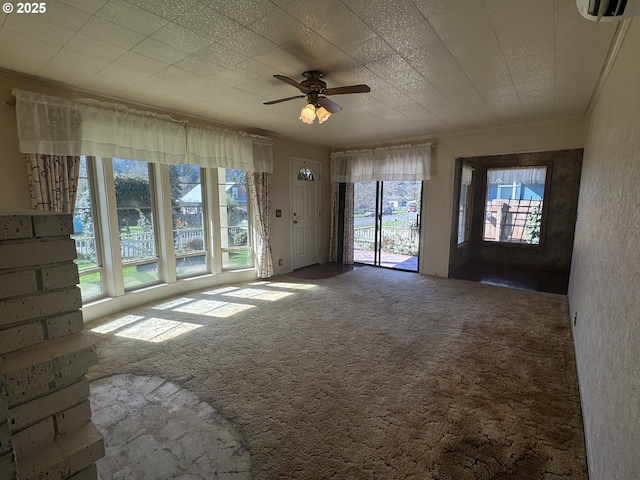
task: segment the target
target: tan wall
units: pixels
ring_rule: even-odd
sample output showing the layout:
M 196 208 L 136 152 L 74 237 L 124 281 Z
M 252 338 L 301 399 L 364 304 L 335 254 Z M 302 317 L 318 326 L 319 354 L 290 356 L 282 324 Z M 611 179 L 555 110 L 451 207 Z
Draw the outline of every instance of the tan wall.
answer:
M 621 49 L 592 114 L 588 120 L 569 295 L 571 319 L 577 318 L 573 329 L 583 410 L 590 476 L 591 480 L 640 479 L 640 373 L 640 297 L 638 286 L 640 279 L 640 88 L 640 63 L 637 58 L 640 47 L 640 18 L 636 17 L 632 22 Z
M 292 250 L 291 233 L 292 222 L 291 201 L 291 187 L 292 183 L 291 170 L 291 157 L 320 161 L 322 165 L 321 180 L 322 184 L 321 199 L 321 238 L 320 263 L 328 262 L 330 227 L 330 166 L 329 162 L 330 148 L 316 147 L 293 141 L 273 137 L 274 172 L 272 178 L 272 226 L 271 243 L 275 274 L 290 272 L 293 270 L 291 254 Z M 282 217 L 275 218 L 275 209 L 282 209 Z M 278 259 L 283 259 L 283 266 L 278 265 Z
M 16 79 L 0 73 L 0 163 L 2 170 L 0 177 L 0 206 L 20 208 L 31 208 L 27 183 L 27 174 L 24 156 L 19 152 L 16 125 L 16 114 L 15 107 L 5 105 L 5 101 L 11 97 L 11 87 L 19 87 L 20 82 Z
M 582 148 L 584 141 L 584 121 L 579 119 L 547 124 L 493 129 L 480 132 L 442 137 L 430 140 L 435 144 L 432 153 L 431 179 L 425 185 L 423 208 L 424 217 L 422 224 L 422 259 L 420 269 L 421 273 L 442 276 L 448 276 L 450 242 L 454 203 L 453 193 L 455 158 L 512 153 Z

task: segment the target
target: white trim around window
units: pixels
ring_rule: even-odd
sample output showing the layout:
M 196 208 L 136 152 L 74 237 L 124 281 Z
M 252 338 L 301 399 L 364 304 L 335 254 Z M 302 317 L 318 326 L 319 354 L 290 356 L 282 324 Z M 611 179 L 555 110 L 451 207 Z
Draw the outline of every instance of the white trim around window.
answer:
M 90 179 L 94 187 L 96 236 L 102 255 L 102 295 L 86 298 L 83 308 L 85 322 L 148 302 L 226 283 L 257 279 L 254 264 L 254 257 L 251 245 L 245 247 L 249 251 L 250 259 L 247 265 L 224 269 L 221 262 L 223 250 L 221 243 L 220 202 L 218 193 L 218 169 L 201 169 L 202 190 L 206 190 L 203 197 L 205 216 L 202 227 L 206 230 L 204 250 L 207 254 L 207 270 L 199 275 L 179 277 L 176 272 L 176 253 L 174 247 L 172 208 L 170 191 L 169 166 L 156 164 L 149 169 L 153 212 L 156 256 L 129 262 L 130 266 L 158 262 L 158 280 L 132 289 L 126 289 L 124 281 L 112 158 L 91 158 Z

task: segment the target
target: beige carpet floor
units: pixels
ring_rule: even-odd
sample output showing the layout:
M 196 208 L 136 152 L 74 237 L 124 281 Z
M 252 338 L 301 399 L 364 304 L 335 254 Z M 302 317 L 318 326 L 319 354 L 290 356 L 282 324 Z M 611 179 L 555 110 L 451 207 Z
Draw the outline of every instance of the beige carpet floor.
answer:
M 581 414 L 566 297 L 562 296 L 366 267 L 330 278 L 314 280 L 281 276 L 265 282 L 252 282 L 196 292 L 106 318 L 86 327 L 97 346 L 100 364 L 90 370 L 90 380 L 125 373 L 163 377 L 188 389 L 231 421 L 247 441 L 255 479 L 587 479 Z

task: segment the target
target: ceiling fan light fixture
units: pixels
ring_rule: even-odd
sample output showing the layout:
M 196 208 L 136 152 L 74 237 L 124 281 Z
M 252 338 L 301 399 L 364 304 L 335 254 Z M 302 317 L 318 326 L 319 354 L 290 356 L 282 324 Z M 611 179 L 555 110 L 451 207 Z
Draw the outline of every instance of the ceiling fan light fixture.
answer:
M 316 110 L 316 114 L 318 118 L 318 120 L 320 124 L 327 120 L 331 115 L 331 112 L 330 112 L 323 107 L 321 106 Z
M 303 72 L 303 76 L 307 78 L 301 83 L 283 75 L 274 75 L 274 77 L 298 89 L 302 95 L 297 95 L 272 101 L 264 102 L 265 105 L 272 105 L 287 101 L 306 97 L 308 103 L 302 110 L 298 119 L 307 124 L 312 124 L 317 116 L 319 123 L 323 123 L 334 113 L 340 112 L 343 109 L 337 104 L 328 98 L 328 96 L 371 92 L 371 88 L 364 84 L 339 87 L 327 88 L 326 83 L 320 79 L 324 74 L 319 71 L 313 70 Z
M 307 104 L 302 110 L 300 115 L 299 118 L 302 122 L 308 124 L 312 124 L 314 120 L 316 117 L 316 110 L 314 105 L 312 104 Z

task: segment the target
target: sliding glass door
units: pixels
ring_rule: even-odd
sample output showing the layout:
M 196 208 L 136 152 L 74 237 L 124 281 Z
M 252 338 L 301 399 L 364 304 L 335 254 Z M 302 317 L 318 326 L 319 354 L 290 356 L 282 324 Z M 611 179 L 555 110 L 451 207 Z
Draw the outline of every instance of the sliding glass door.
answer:
M 422 181 L 368 181 L 354 183 L 354 262 L 390 268 L 412 271 L 418 271 L 420 223 L 420 214 L 422 187 Z

